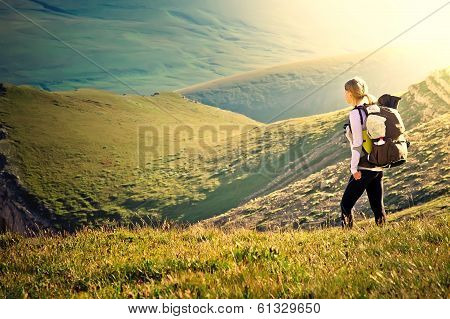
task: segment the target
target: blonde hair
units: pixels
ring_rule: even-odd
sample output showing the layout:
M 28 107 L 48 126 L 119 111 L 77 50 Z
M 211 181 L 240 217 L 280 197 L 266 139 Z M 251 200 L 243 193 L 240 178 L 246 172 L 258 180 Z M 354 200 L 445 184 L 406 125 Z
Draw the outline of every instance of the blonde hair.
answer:
M 368 87 L 367 83 L 361 78 L 359 77 L 355 77 L 345 83 L 345 90 L 351 93 L 356 102 L 358 102 L 362 100 L 366 97 L 368 102 L 368 104 L 374 104 L 376 98 L 368 93 Z

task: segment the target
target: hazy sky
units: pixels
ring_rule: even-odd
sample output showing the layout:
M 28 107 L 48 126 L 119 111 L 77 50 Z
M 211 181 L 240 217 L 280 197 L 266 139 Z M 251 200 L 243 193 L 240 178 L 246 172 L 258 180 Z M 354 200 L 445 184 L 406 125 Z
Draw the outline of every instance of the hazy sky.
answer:
M 381 45 L 446 2 L 437 0 L 419 1 L 351 1 L 237 0 L 132 0 L 128 1 L 94 0 L 65 1 L 59 0 L 3 0 L 40 25 L 85 54 L 112 73 L 145 93 L 162 89 L 174 89 L 257 68 L 309 58 L 370 50 Z M 65 89 L 88 86 L 121 91 L 130 91 L 122 85 L 0 2 L 0 47 L 0 81 L 33 84 L 49 89 Z M 394 42 L 391 46 L 412 45 L 430 48 L 431 58 L 436 59 L 449 56 L 450 4 L 441 11 Z
M 262 20 L 271 30 L 278 30 L 283 34 L 295 34 L 299 37 L 308 39 L 312 44 L 323 47 L 326 52 L 328 47 L 338 50 L 354 52 L 360 48 L 372 48 L 382 44 L 448 2 L 440 0 L 421 1 L 401 0 L 379 0 L 375 1 L 361 0 L 323 1 L 263 0 L 239 1 L 231 0 L 230 4 L 241 18 L 260 24 Z M 445 44 L 448 48 L 450 24 L 450 5 L 447 6 L 397 40 L 394 44 L 431 44 L 437 47 Z M 262 2 L 266 5 L 257 5 Z

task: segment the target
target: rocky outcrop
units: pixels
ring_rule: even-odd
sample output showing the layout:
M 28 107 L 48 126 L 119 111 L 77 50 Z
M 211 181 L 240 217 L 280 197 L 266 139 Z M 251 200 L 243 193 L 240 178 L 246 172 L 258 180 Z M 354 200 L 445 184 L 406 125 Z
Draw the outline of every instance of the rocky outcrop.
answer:
M 8 135 L 7 131 L 3 128 L 2 128 L 0 124 L 0 139 L 5 139 L 9 136 Z
M 25 235 L 34 235 L 46 231 L 53 232 L 52 222 L 44 216 L 51 216 L 52 212 L 42 205 L 39 200 L 29 193 L 26 188 L 21 185 L 18 178 L 6 170 L 6 157 L 0 153 L 0 233 L 8 231 L 16 232 Z
M 0 83 L 0 96 L 4 96 L 6 93 L 6 88 L 3 83 Z
M 35 235 L 43 231 L 54 232 L 52 216 L 54 216 L 53 212 L 47 208 L 20 183 L 19 178 L 7 170 L 7 159 L 5 155 L 0 152 L 0 233 L 10 231 L 26 235 Z M 8 137 L 7 127 L 0 122 L 0 141 L 5 142 Z M 0 94 L 2 89 L 0 85 Z

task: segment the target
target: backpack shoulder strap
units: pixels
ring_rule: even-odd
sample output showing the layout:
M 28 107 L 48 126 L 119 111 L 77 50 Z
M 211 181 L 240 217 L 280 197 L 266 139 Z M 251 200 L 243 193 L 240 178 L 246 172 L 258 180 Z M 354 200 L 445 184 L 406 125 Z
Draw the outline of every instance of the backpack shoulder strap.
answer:
M 364 106 L 355 106 L 354 110 L 355 109 L 357 109 L 360 117 L 360 122 L 362 126 L 363 124 L 363 119 L 362 115 L 361 111 L 362 113 L 361 109 L 362 109 L 366 112 L 368 111 L 364 110 L 366 109 L 362 107 Z M 367 112 L 366 114 L 367 117 Z
M 369 113 L 368 112 L 367 107 L 371 106 L 365 103 L 361 106 L 360 105 L 360 109 L 364 112 L 367 117 Z

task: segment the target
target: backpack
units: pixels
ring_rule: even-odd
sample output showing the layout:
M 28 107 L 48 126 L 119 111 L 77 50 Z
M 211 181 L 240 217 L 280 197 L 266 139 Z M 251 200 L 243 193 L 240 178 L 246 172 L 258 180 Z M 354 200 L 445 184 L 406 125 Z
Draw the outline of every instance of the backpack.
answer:
M 362 107 L 365 111 L 367 116 L 366 123 L 367 133 L 373 143 L 372 148 L 367 158 L 369 162 L 377 166 L 384 167 L 393 167 L 398 166 L 406 162 L 409 144 L 404 136 L 405 128 L 401 117 L 399 113 L 396 109 L 374 104 L 370 105 L 365 105 Z

